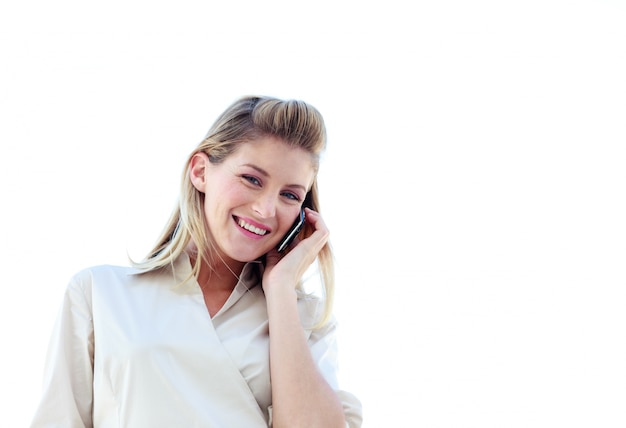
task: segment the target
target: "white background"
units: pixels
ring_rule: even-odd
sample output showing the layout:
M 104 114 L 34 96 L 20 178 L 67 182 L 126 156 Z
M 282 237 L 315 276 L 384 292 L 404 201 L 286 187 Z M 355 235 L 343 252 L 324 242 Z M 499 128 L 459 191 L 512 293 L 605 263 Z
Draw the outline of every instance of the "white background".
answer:
M 625 261 L 626 249 L 626 7 L 622 1 L 568 1 L 294 2 L 108 1 L 4 1 L 0 7 L 0 159 L 2 296 L 0 300 L 2 427 L 27 426 L 37 403 L 47 342 L 67 280 L 77 270 L 97 263 L 127 264 L 126 253 L 140 259 L 155 240 L 174 204 L 184 160 L 219 113 L 240 95 L 260 94 L 303 99 L 320 108 L 327 122 L 330 146 L 321 169 L 323 213 L 331 229 L 338 262 L 337 316 L 341 324 L 341 357 L 344 386 L 362 398 L 366 427 L 624 427 L 626 423 Z

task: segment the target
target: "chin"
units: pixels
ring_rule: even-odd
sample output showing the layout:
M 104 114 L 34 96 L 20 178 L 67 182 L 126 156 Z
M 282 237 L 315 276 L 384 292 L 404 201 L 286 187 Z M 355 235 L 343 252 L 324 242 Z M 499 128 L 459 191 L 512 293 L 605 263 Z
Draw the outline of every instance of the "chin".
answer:
M 246 250 L 234 251 L 228 256 L 231 258 L 239 262 L 246 263 L 258 260 L 265 255 L 266 252 L 259 251 L 258 249 L 253 251 L 253 250 L 248 249 Z

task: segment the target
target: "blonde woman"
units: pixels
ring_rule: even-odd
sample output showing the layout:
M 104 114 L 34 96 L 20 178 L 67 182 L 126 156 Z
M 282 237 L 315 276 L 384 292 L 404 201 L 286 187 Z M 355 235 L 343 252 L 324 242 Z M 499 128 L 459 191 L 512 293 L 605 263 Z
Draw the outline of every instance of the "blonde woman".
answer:
M 360 427 L 361 409 L 358 399 L 338 387 L 336 376 L 336 325 L 332 315 L 333 269 L 328 230 L 319 212 L 317 177 L 319 157 L 326 144 L 325 126 L 319 111 L 304 102 L 263 97 L 245 97 L 235 102 L 221 115 L 185 164 L 179 202 L 156 245 L 146 258 L 132 267 L 98 266 L 80 272 L 70 281 L 48 352 L 42 399 L 31 427 L 178 427 L 227 428 L 282 427 Z M 305 294 L 301 288 L 302 275 L 317 260 L 325 292 L 323 298 Z M 277 246 L 290 232 L 297 238 L 279 253 Z

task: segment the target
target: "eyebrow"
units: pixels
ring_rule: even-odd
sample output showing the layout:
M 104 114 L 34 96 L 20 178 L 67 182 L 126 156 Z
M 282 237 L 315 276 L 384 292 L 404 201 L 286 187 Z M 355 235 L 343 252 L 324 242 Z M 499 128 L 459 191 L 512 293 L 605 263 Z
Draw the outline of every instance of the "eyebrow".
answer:
M 270 177 L 270 175 L 267 171 L 260 167 L 256 165 L 250 163 L 246 163 L 241 166 L 249 167 L 257 171 L 257 172 L 265 177 Z M 298 184 L 290 184 L 286 186 L 292 188 L 297 188 L 302 189 L 306 194 L 308 191 L 305 186 Z

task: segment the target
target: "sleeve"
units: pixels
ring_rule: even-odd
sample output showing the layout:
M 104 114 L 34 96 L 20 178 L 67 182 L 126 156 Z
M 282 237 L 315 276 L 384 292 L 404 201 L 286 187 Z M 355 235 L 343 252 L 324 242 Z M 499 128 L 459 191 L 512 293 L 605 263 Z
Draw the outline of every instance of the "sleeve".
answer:
M 337 376 L 338 366 L 337 325 L 336 319 L 332 318 L 328 323 L 319 329 L 312 331 L 308 341 L 312 356 L 324 378 L 335 391 L 342 403 L 346 420 L 346 424 L 348 428 L 359 428 L 362 424 L 362 406 L 359 400 L 352 394 L 346 391 L 340 389 Z
M 94 337 L 91 304 L 91 287 L 85 287 L 85 282 L 74 277 L 68 286 L 50 340 L 46 359 L 41 400 L 31 423 L 31 428 L 44 428 L 61 427 L 65 428 L 92 427 Z

